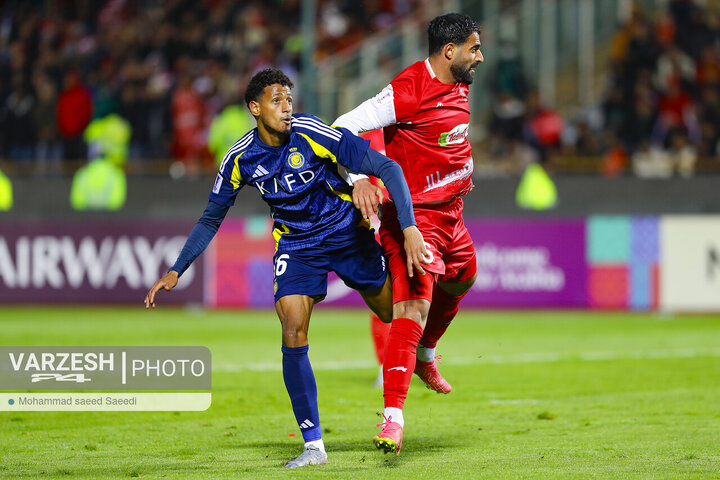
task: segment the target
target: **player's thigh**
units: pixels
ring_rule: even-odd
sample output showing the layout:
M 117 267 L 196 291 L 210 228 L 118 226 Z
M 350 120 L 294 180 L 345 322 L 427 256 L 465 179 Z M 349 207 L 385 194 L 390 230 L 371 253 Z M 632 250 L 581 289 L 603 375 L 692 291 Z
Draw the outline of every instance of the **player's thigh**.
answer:
M 472 240 L 461 218 L 452 238 L 445 256 L 446 273 L 438 278 L 438 285 L 449 293 L 456 295 L 461 295 L 468 291 L 475 281 L 477 270 L 477 262 L 475 248 Z
M 373 231 L 361 226 L 347 236 L 346 241 L 339 247 L 334 249 L 330 257 L 330 267 L 343 281 L 349 287 L 362 292 L 380 291 L 386 282 L 387 274 L 385 259 L 381 248 L 375 239 Z
M 359 291 L 360 294 L 368 307 L 385 323 L 390 323 L 393 317 L 393 308 L 392 285 L 389 275 L 386 275 L 386 280 L 382 287 L 378 289 Z
M 329 269 L 329 259 L 321 252 L 293 251 L 279 251 L 274 256 L 273 260 L 274 270 L 274 295 L 276 303 L 285 296 L 296 295 L 302 295 L 310 297 L 316 302 L 322 301 L 327 292 L 327 276 Z
M 441 257 L 431 242 L 426 241 L 426 246 L 433 256 L 430 266 L 426 266 L 426 274 L 422 275 L 416 272 L 411 278 L 408 274 L 406 256 L 404 248 L 404 236 L 395 218 L 384 217 L 380 232 L 381 238 L 392 280 L 393 303 L 422 299 L 430 301 L 437 273 L 430 271 L 444 272 L 444 265 Z M 431 238 L 431 234 L 426 237 Z

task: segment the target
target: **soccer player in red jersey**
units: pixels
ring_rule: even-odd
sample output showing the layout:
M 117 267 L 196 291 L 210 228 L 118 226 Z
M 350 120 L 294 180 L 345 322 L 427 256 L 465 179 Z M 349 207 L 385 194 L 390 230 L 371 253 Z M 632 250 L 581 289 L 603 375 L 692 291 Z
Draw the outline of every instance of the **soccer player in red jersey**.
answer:
M 376 447 L 387 452 L 400 452 L 404 422 L 402 411 L 413 371 L 431 388 L 441 393 L 450 393 L 451 387 L 438 371 L 435 361 L 435 346 L 458 311 L 459 303 L 474 282 L 476 273 L 475 249 L 462 219 L 463 196 L 472 189 L 473 160 L 467 135 L 470 115 L 468 92 L 477 66 L 483 61 L 478 25 L 468 16 L 452 13 L 433 18 L 428 27 L 429 57 L 406 68 L 380 93 L 337 119 L 334 123 L 357 133 L 383 127 L 387 156 L 400 164 L 411 193 L 416 219 L 430 253 L 424 274 L 415 275 L 406 266 L 396 210 L 390 200 L 382 204 L 381 237 L 393 281 L 393 319 L 384 357 L 384 420 L 381 433 L 373 439 Z M 366 180 L 355 178 L 354 201 L 363 204 L 378 193 Z

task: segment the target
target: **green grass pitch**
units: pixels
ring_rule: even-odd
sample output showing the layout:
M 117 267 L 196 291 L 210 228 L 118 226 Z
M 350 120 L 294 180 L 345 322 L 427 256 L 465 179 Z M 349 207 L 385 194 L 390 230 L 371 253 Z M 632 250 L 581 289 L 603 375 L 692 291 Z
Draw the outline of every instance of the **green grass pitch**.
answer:
M 286 472 L 281 464 L 300 453 L 302 443 L 282 381 L 279 323 L 273 312 L 181 310 L 161 306 L 155 310 L 120 308 L 1 308 L 0 317 L 1 338 L 4 345 L 205 345 L 213 354 L 213 404 L 206 412 L 0 412 L 0 478 L 325 478 L 332 479 L 569 478 L 720 478 L 720 316 L 663 316 L 651 314 L 567 312 L 500 312 L 462 311 L 437 348 L 444 357 L 441 370 L 455 389 L 445 397 L 428 391 L 414 378 L 405 409 L 406 423 L 403 450 L 399 456 L 381 454 L 370 444 L 382 405 L 381 391 L 371 387 L 377 372 L 372 351 L 367 313 L 352 311 L 316 310 L 310 328 L 310 356 L 317 377 L 322 426 L 330 463 Z

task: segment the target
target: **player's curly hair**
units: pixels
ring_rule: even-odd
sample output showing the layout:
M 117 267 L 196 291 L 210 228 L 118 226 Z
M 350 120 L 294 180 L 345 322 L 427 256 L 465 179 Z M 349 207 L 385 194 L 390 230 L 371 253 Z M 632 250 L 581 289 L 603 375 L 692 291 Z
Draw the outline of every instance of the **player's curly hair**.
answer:
M 445 45 L 449 43 L 453 43 L 457 45 L 463 44 L 473 32 L 480 33 L 480 28 L 474 20 L 466 15 L 455 13 L 451 13 L 435 17 L 429 24 L 427 30 L 428 34 L 429 54 L 432 55 L 440 52 Z
M 248 105 L 253 101 L 257 101 L 262 94 L 265 88 L 270 85 L 278 84 L 292 88 L 295 87 L 293 83 L 281 70 L 273 68 L 267 68 L 256 73 L 251 79 L 247 87 L 244 98 L 246 103 Z

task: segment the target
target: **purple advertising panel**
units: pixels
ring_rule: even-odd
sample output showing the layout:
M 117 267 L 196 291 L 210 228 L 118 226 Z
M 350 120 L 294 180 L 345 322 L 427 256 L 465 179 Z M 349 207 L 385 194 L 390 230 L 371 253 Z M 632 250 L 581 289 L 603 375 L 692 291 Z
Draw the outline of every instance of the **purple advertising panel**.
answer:
M 478 270 L 477 281 L 463 301 L 463 307 L 579 307 L 587 307 L 587 274 L 584 218 L 567 220 L 466 220 L 466 225 L 475 244 Z M 331 274 L 328 285 L 328 295 L 322 305 L 337 307 L 365 305 L 358 293 L 346 287 L 340 279 Z
M 175 261 L 194 223 L 185 222 L 107 221 L 65 222 L 31 222 L 3 221 L 0 225 L 0 303 L 131 303 L 140 307 L 145 294 L 153 284 Z M 159 301 L 166 304 L 203 302 L 203 258 L 201 255 L 183 275 L 178 285 L 171 293 L 161 292 Z
M 588 303 L 587 296 L 587 273 L 585 227 L 585 219 L 552 220 L 467 220 L 466 225 L 475 245 L 478 269 L 477 280 L 463 302 L 463 306 L 489 307 L 586 307 Z

